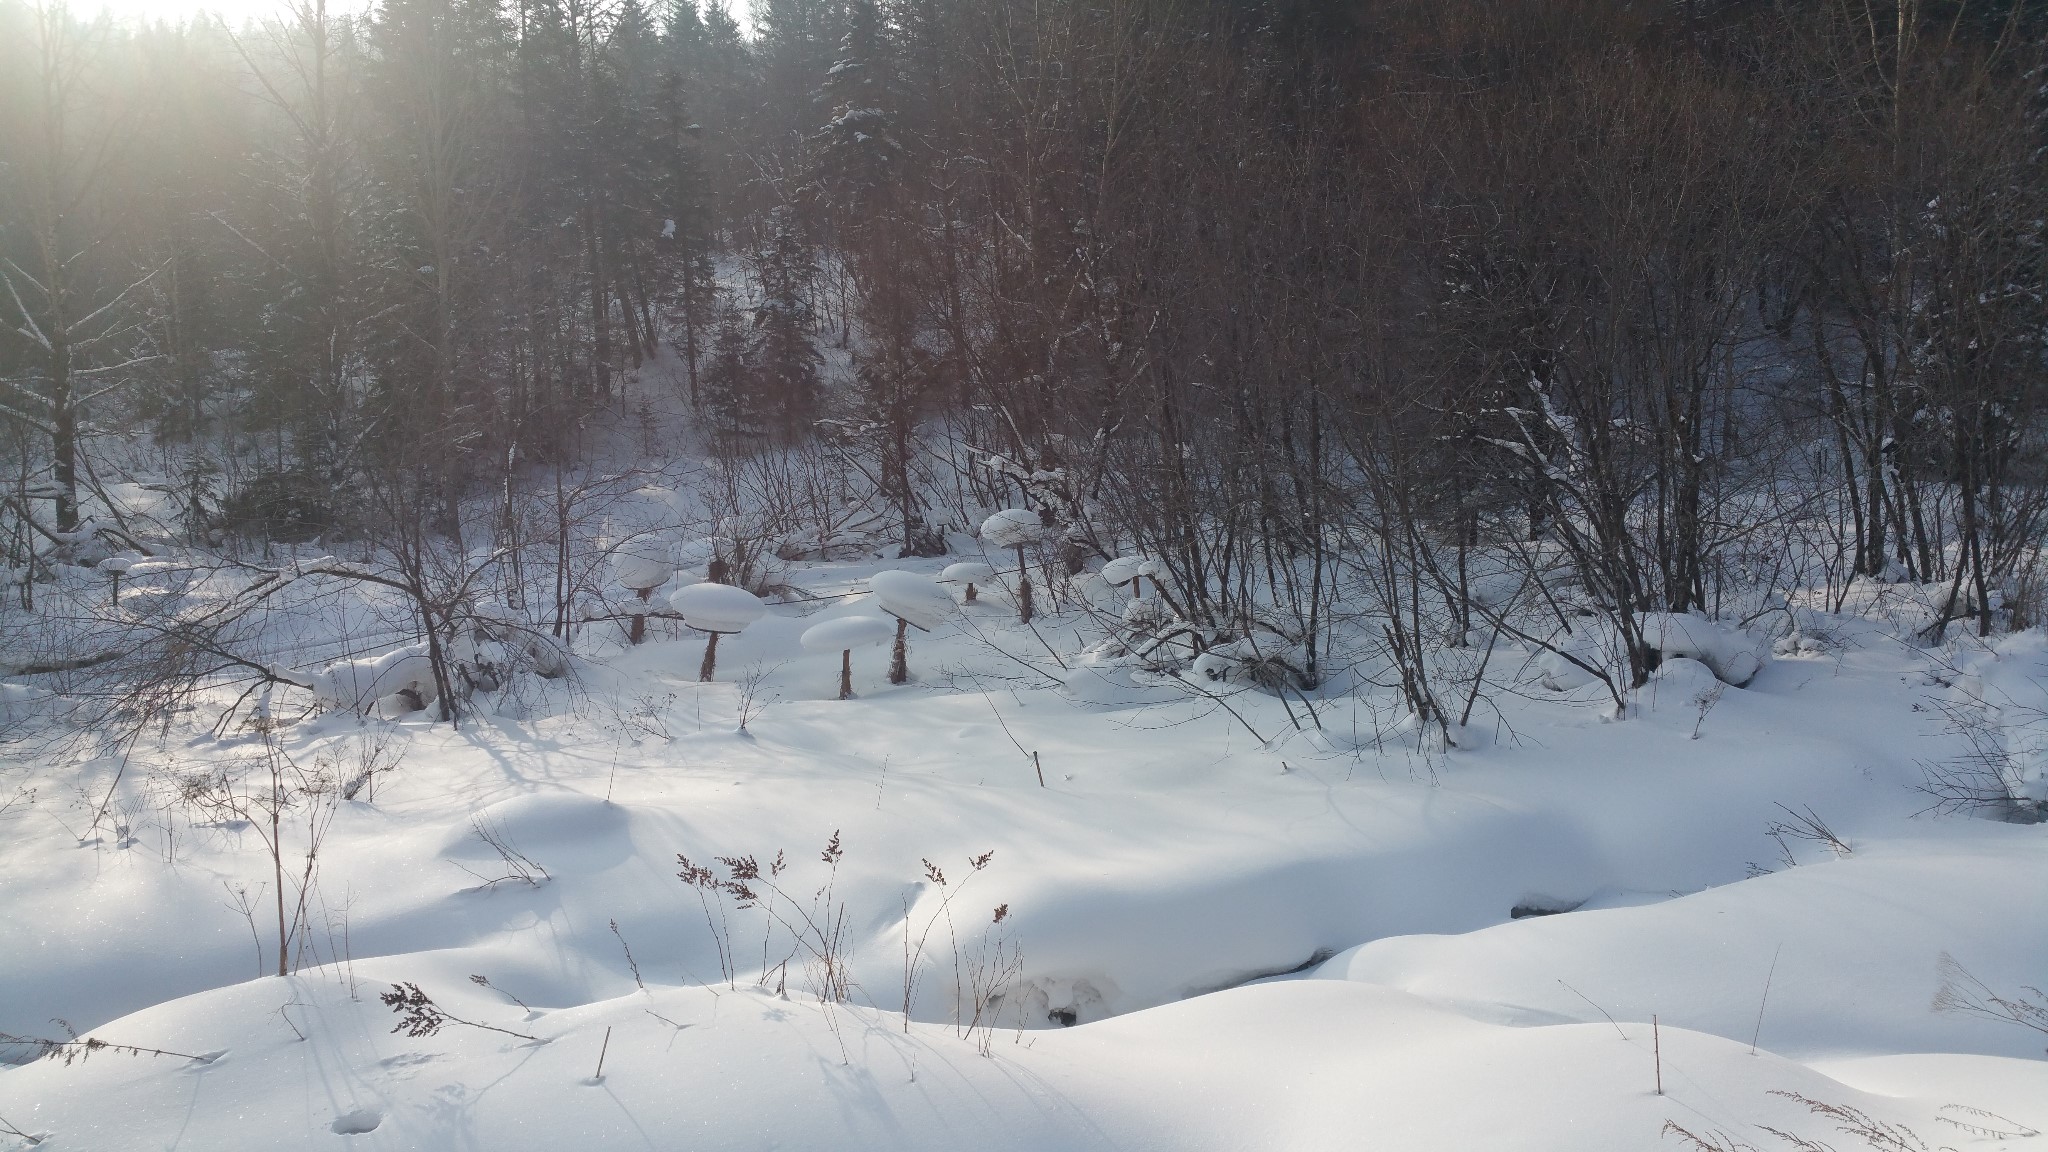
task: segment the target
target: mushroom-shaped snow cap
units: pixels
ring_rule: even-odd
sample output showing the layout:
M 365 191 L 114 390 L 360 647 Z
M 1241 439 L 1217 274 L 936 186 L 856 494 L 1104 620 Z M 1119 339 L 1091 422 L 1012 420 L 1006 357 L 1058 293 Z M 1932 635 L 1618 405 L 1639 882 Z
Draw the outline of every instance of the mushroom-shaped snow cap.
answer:
M 676 550 L 678 567 L 683 568 L 702 567 L 710 561 L 718 550 L 721 541 L 716 538 L 706 537 L 687 541 L 679 545 Z
M 1143 556 L 1122 556 L 1108 562 L 1100 571 L 1100 576 L 1109 583 L 1115 585 L 1127 584 L 1137 577 L 1150 574 L 1148 568 L 1152 562 Z
M 759 598 L 739 587 L 724 584 L 702 583 L 687 586 L 671 593 L 670 605 L 682 616 L 686 625 L 700 631 L 719 633 L 738 633 L 765 614 L 766 606 Z
M 822 622 L 805 631 L 801 638 L 802 647 L 807 651 L 817 653 L 832 653 L 884 643 L 892 638 L 896 626 L 893 622 L 882 617 L 868 615 L 852 615 Z
M 989 516 L 982 524 L 982 540 L 989 546 L 1001 548 L 1016 548 L 1038 539 L 1043 534 L 1043 525 L 1037 513 L 1027 509 L 1006 509 Z
M 141 553 L 129 551 L 116 553 L 101 560 L 98 566 L 101 570 L 117 574 L 128 572 L 133 565 L 144 559 Z
M 929 578 L 908 571 L 892 570 L 877 573 L 868 580 L 870 588 L 885 611 L 920 628 L 929 630 L 956 608 L 952 595 Z
M 669 579 L 675 569 L 671 548 L 667 541 L 652 536 L 641 536 L 625 542 L 613 550 L 610 560 L 614 579 L 620 586 L 633 591 L 642 591 L 658 587 Z
M 939 579 L 941 583 L 968 584 L 981 584 L 989 582 L 993 577 L 993 570 L 989 564 L 971 561 L 952 564 L 941 572 Z

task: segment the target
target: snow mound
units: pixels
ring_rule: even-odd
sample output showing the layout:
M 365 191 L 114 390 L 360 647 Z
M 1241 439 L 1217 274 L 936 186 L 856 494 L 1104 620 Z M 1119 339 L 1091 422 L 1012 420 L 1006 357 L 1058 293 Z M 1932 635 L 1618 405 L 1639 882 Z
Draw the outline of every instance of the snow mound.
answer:
M 1855 856 L 1809 864 L 1658 903 L 1621 907 L 1534 916 L 1460 935 L 1415 935 L 1383 938 L 1341 953 L 1322 966 L 1316 976 L 1381 984 L 1421 995 L 1481 1019 L 1521 1025 L 1614 1019 L 1646 1023 L 1654 1013 L 1664 1023 L 1746 1042 L 1758 1034 L 1764 1047 L 1796 1057 L 1920 1051 L 2039 1057 L 2040 1046 L 2026 1029 L 1929 1007 L 1942 983 L 1942 955 L 1952 951 L 1974 976 L 1995 987 L 2024 987 L 2048 949 L 2048 916 L 2020 912 L 2014 896 L 2048 884 L 2048 860 L 2020 829 L 1993 842 L 1932 845 L 1886 857 Z
M 1742 631 L 1699 617 L 1669 613 L 1650 613 L 1643 618 L 1644 641 L 1665 660 L 1684 658 L 1698 661 L 1710 669 L 1719 680 L 1736 687 L 1746 686 L 1763 666 L 1758 643 Z
M 518 796 L 486 806 L 464 821 L 450 826 L 443 834 L 440 855 L 446 859 L 493 860 L 500 853 L 478 830 L 487 831 L 491 838 L 521 853 L 530 854 L 549 869 L 557 869 L 566 861 L 604 865 L 624 857 L 627 809 L 602 799 L 575 792 L 551 791 Z
M 1127 658 L 1090 654 L 1081 657 L 1060 677 L 1066 694 L 1079 703 L 1109 708 L 1163 703 L 1186 698 L 1189 692 L 1165 678 L 1150 674 Z

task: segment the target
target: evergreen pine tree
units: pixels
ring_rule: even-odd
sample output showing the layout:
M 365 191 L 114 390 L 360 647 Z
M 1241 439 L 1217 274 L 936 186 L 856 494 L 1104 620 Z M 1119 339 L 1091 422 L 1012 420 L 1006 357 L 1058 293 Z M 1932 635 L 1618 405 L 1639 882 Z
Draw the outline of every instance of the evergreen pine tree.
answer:
M 847 31 L 821 85 L 831 117 L 814 135 L 813 150 L 816 176 L 815 191 L 824 203 L 837 240 L 848 246 L 856 245 L 863 227 L 872 216 L 887 210 L 886 200 L 898 181 L 897 171 L 904 151 L 896 137 L 893 63 L 876 0 L 852 0 L 848 7 Z
M 793 437 L 817 415 L 820 355 L 812 339 L 810 291 L 817 272 L 813 256 L 793 209 L 783 204 L 770 211 L 765 242 L 755 261 L 761 294 L 754 318 L 759 335 L 759 372 L 786 437 Z

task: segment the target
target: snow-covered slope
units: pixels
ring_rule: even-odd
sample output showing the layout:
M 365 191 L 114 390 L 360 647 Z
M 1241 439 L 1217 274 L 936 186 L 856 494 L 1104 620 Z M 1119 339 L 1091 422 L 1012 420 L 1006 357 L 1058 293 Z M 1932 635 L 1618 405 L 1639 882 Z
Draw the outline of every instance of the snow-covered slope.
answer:
M 460 727 L 326 715 L 288 728 L 278 747 L 299 765 L 361 766 L 378 746 L 396 766 L 331 811 L 294 976 L 278 978 L 264 829 L 181 803 L 176 780 L 262 762 L 261 735 L 189 733 L 64 785 L 121 796 L 119 829 L 89 836 L 62 802 L 10 812 L 0 871 L 0 1032 L 62 1039 L 56 1019 L 103 1040 L 206 1057 L 94 1054 L 0 1069 L 0 1118 L 50 1148 L 272 1149 L 348 1145 L 369 1148 L 1651 1148 L 1666 1122 L 1768 1148 L 1759 1123 L 1860 1146 L 1781 1091 L 1865 1111 L 1957 1148 L 2047 1146 L 2048 1082 L 2040 1036 L 2014 1025 L 1933 1009 L 1944 952 L 1995 991 L 2048 983 L 2048 839 L 2042 827 L 1926 815 L 1922 765 L 1957 754 L 1957 735 L 1930 702 L 1970 688 L 1920 654 L 1846 620 L 1833 656 L 1770 661 L 1747 687 L 1711 694 L 1712 675 L 1673 660 L 1616 722 L 1589 692 L 1501 694 L 1450 754 L 1419 752 L 1357 696 L 1291 703 L 1249 689 L 1227 698 L 1114 670 L 1129 693 L 1071 690 L 1075 625 L 1053 616 L 1026 630 L 997 590 L 911 644 L 912 684 L 888 686 L 879 660 L 856 661 L 855 700 L 838 701 L 838 652 L 805 653 L 802 632 L 834 617 L 869 613 L 869 564 L 806 568 L 797 598 L 720 643 L 720 684 L 696 683 L 703 638 L 658 625 L 653 643 L 600 651 L 573 687 L 504 701 Z M 537 1039 L 449 1023 L 430 1035 L 393 1035 L 392 985 L 412 984 L 452 1015 Z M 1969 658 L 1977 682 L 2023 684 L 2041 646 L 2024 639 Z M 723 882 L 746 855 L 766 874 L 752 901 L 683 883 L 679 871 Z M 1822 820 L 1842 846 L 1767 834 L 1796 812 Z M 303 867 L 304 831 L 287 821 L 286 871 Z M 1967 1132 L 1950 1104 L 2000 1113 Z

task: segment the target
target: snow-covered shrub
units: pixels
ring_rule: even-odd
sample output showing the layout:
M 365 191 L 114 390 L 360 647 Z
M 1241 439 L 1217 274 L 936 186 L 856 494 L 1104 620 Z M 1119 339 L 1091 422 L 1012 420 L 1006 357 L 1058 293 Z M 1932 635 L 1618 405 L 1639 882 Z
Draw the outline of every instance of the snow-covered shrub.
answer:
M 1286 689 L 1301 690 L 1306 678 L 1306 657 L 1299 645 L 1289 643 L 1276 636 L 1266 636 L 1257 640 L 1241 639 L 1215 646 L 1195 657 L 1189 668 L 1194 675 L 1212 684 L 1248 684 L 1275 691 Z
M 2024 824 L 2048 818 L 2048 689 L 2048 631 L 2036 628 L 2000 639 L 1989 651 L 1972 652 L 1932 678 L 1943 690 L 1930 700 L 1933 709 L 1944 718 L 1950 731 L 1963 739 L 1964 751 L 1948 760 L 1926 766 L 1924 790 L 1937 799 L 1939 809 L 1987 815 Z
M 216 527 L 246 538 L 291 543 L 310 541 L 334 531 L 342 522 L 334 486 L 308 472 L 262 472 L 243 482 L 221 502 Z

